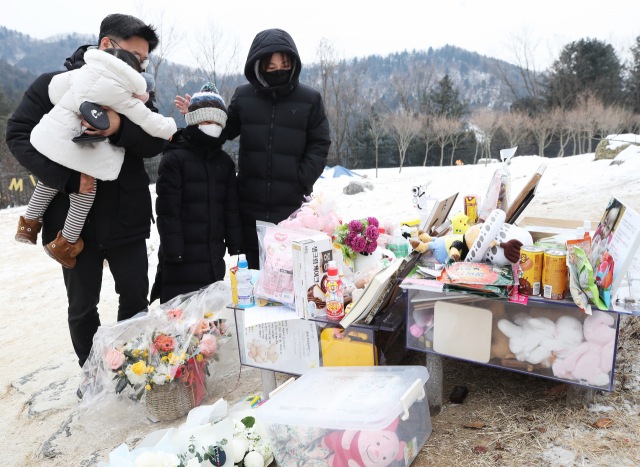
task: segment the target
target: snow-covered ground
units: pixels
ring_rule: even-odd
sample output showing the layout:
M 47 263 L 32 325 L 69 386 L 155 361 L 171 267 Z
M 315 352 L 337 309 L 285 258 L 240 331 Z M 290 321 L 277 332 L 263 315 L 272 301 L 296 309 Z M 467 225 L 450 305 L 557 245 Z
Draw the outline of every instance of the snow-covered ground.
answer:
M 0 331 L 3 353 L 0 387 L 7 388 L 10 383 L 43 367 L 64 360 L 74 360 L 67 324 L 67 300 L 61 268 L 44 254 L 41 246 L 30 246 L 12 241 L 20 215 L 27 209 L 23 207 L 0 211 L 0 233 L 5 242 L 0 270 L 2 285 L 0 289 Z M 512 177 L 512 197 L 515 197 L 541 163 L 548 162 L 548 167 L 540 184 L 536 197 L 524 213 L 528 216 L 598 221 L 613 194 L 640 212 L 640 153 L 618 165 L 612 165 L 610 160 L 595 161 L 592 154 L 556 159 L 545 159 L 535 156 L 514 157 L 510 166 Z M 417 215 L 412 200 L 411 187 L 431 180 L 428 193 L 435 196 L 461 192 L 453 212 L 462 209 L 462 196 L 466 194 L 484 195 L 497 165 L 471 165 L 458 167 L 405 167 L 400 174 L 397 168 L 379 170 L 377 178 L 375 169 L 356 171 L 366 176 L 375 189 L 354 195 L 345 195 L 342 190 L 352 178 L 328 178 L 319 180 L 313 189 L 335 197 L 338 214 L 345 220 L 367 216 L 397 222 Z M 56 415 L 27 419 L 23 412 L 31 394 L 8 389 L 0 397 L 2 405 L 0 421 L 0 442 L 10 449 L 4 450 L 4 465 L 40 465 L 35 450 L 57 430 L 60 423 L 72 412 L 73 406 L 59 407 Z M 77 465 L 91 453 L 108 451 L 104 440 L 98 435 L 79 443 L 77 448 L 49 465 Z M 103 285 L 99 309 L 103 323 L 110 323 L 116 320 L 117 297 L 109 267 L 105 264 Z M 149 279 L 152 284 L 157 263 L 158 234 L 154 224 L 149 244 Z M 113 447 L 125 440 L 127 435 L 119 435 L 111 430 L 109 444 Z M 70 374 L 76 371 L 72 365 L 59 370 Z M 33 387 L 29 391 L 35 391 L 41 388 Z

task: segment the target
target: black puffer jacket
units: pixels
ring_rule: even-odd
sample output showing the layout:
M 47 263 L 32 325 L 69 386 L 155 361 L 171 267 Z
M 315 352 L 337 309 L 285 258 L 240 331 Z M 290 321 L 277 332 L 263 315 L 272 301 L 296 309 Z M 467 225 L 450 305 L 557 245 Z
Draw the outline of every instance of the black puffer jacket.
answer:
M 237 183 L 234 163 L 228 154 L 221 149 L 219 140 L 209 137 L 200 131 L 197 126 L 190 126 L 175 134 L 172 141 L 167 144 L 159 169 L 159 176 L 156 186 L 157 198 L 156 205 L 157 223 L 161 241 L 158 270 L 150 301 L 160 298 L 162 304 L 180 294 L 191 292 L 217 281 L 223 280 L 225 273 L 225 243 L 230 255 L 238 254 L 242 244 L 242 230 L 238 205 Z
M 150 193 L 148 188 L 149 178 L 145 171 L 143 159 L 156 156 L 162 151 L 164 140 L 152 137 L 125 117 L 121 115 L 121 126 L 118 132 L 110 138 L 111 143 L 126 149 L 124 161 L 118 178 L 113 181 L 98 181 L 96 197 L 81 234 L 84 242 L 96 244 L 100 249 L 107 249 L 140 239 L 149 238 L 152 214 Z M 36 150 L 30 143 L 30 135 L 33 128 L 55 106 L 49 101 L 48 87 L 51 80 L 58 72 L 41 74 L 30 86 L 7 124 L 7 145 L 17 161 L 45 184 L 59 191 L 45 212 L 42 238 L 44 243 L 52 241 L 63 227 L 69 208 L 69 193 L 77 193 L 80 185 L 80 173 L 53 162 Z M 68 70 L 77 69 L 84 65 L 83 57 L 87 46 L 82 46 L 64 63 Z M 157 112 L 153 96 L 147 103 L 147 107 Z
M 245 67 L 245 75 L 249 82 L 237 88 L 230 102 L 225 137 L 230 140 L 240 135 L 239 150 L 239 173 L 238 177 L 241 215 L 246 249 L 258 249 L 255 220 L 277 223 L 285 219 L 301 206 L 305 194 L 310 194 L 314 184 L 324 170 L 330 145 L 329 125 L 320 93 L 309 86 L 299 83 L 301 64 L 295 43 L 289 34 L 279 29 L 271 29 L 259 33 L 252 43 Z M 286 52 L 295 61 L 290 83 L 276 87 L 266 87 L 262 77 L 256 75 L 257 63 L 261 58 L 275 52 Z

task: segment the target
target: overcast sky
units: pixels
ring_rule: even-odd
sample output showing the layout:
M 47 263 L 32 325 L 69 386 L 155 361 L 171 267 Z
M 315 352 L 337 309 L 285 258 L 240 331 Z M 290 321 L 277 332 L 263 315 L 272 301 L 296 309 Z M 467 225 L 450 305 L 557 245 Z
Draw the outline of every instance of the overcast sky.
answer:
M 22 0 L 9 2 L 4 0 L 0 24 L 40 39 L 62 33 L 76 32 L 98 34 L 101 18 L 112 12 L 136 14 L 140 7 L 150 13 L 164 11 L 166 21 L 174 20 L 186 33 L 186 39 L 170 59 L 180 62 L 194 64 L 190 48 L 196 40 L 196 31 L 205 27 L 208 21 L 216 21 L 228 35 L 239 38 L 243 62 L 255 34 L 261 30 L 275 27 L 287 30 L 296 42 L 303 62 L 314 61 L 317 44 L 323 37 L 331 40 L 342 54 L 348 57 L 390 53 L 405 50 L 435 48 L 449 44 L 513 62 L 508 46 L 511 36 L 527 31 L 538 41 L 537 60 L 546 66 L 565 43 L 584 37 L 593 37 L 609 41 L 622 53 L 626 53 L 634 38 L 640 35 L 640 0 L 558 0 L 516 1 L 488 0 L 356 1 L 349 0 L 295 1 L 271 0 L 250 1 L 236 0 L 219 1 L 209 0 L 146 0 L 141 2 L 110 0 L 104 2 L 56 0 Z

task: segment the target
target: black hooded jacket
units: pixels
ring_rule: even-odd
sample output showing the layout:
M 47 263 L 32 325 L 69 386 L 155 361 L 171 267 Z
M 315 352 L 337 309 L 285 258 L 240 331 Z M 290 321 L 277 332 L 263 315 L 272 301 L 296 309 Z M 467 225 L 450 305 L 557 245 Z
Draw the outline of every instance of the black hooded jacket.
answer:
M 157 197 L 156 204 L 157 224 L 161 242 L 156 280 L 151 292 L 151 303 L 158 297 L 164 303 L 178 295 L 198 290 L 202 287 L 225 278 L 225 246 L 231 255 L 238 254 L 242 245 L 242 228 L 240 219 L 235 164 L 228 154 L 221 149 L 219 139 L 208 137 L 194 125 L 175 133 L 171 142 L 167 143 L 158 171 L 159 175 L 156 186 Z
M 152 137 L 122 115 L 120 130 L 109 138 L 111 143 L 126 150 L 124 161 L 118 178 L 113 181 L 98 181 L 96 197 L 81 234 L 85 243 L 94 244 L 101 249 L 107 249 L 140 239 L 149 238 L 152 213 L 150 192 L 148 188 L 149 178 L 145 171 L 143 159 L 157 156 L 162 150 L 164 140 Z M 7 123 L 6 139 L 10 150 L 19 163 L 45 184 L 59 191 L 45 212 L 42 238 L 44 243 L 50 243 L 63 227 L 69 208 L 69 193 L 78 193 L 80 185 L 80 173 L 57 164 L 38 152 L 30 143 L 30 133 L 42 117 L 53 109 L 48 93 L 48 86 L 54 76 L 62 72 L 44 73 L 36 79 L 26 91 L 22 100 Z M 84 66 L 84 53 L 89 46 L 82 46 L 64 63 L 68 71 Z M 150 96 L 146 106 L 157 112 L 154 96 Z
M 231 140 L 239 135 L 239 170 L 238 179 L 241 217 L 243 225 L 245 249 L 258 249 L 255 220 L 277 223 L 285 219 L 301 206 L 305 196 L 311 193 L 314 184 L 325 168 L 330 144 L 329 124 L 320 93 L 309 86 L 299 83 L 301 64 L 296 45 L 289 34 L 279 29 L 270 29 L 258 33 L 251 46 L 245 67 L 245 75 L 249 83 L 239 86 L 232 97 L 228 110 L 228 119 L 225 130 L 226 138 Z M 275 52 L 287 53 L 293 60 L 293 71 L 289 83 L 275 87 L 267 87 L 261 76 L 256 75 L 257 63 L 262 58 Z

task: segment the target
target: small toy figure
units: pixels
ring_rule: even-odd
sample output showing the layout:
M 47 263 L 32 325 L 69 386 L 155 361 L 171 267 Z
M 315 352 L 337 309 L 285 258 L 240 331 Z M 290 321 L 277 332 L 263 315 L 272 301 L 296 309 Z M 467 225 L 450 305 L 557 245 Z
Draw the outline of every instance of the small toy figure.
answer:
M 460 235 L 464 235 L 468 231 L 471 226 L 469 220 L 469 216 L 468 216 L 461 212 L 455 214 L 451 219 L 453 234 Z
M 436 260 L 441 263 L 446 263 L 450 257 L 455 261 L 460 261 L 462 258 L 461 253 L 464 248 L 463 241 L 463 235 L 448 235 L 444 237 L 433 238 L 421 230 L 420 230 L 418 235 L 419 241 L 412 240 L 410 243 L 414 250 L 418 251 L 420 253 L 424 253 L 428 250 L 432 250 Z

